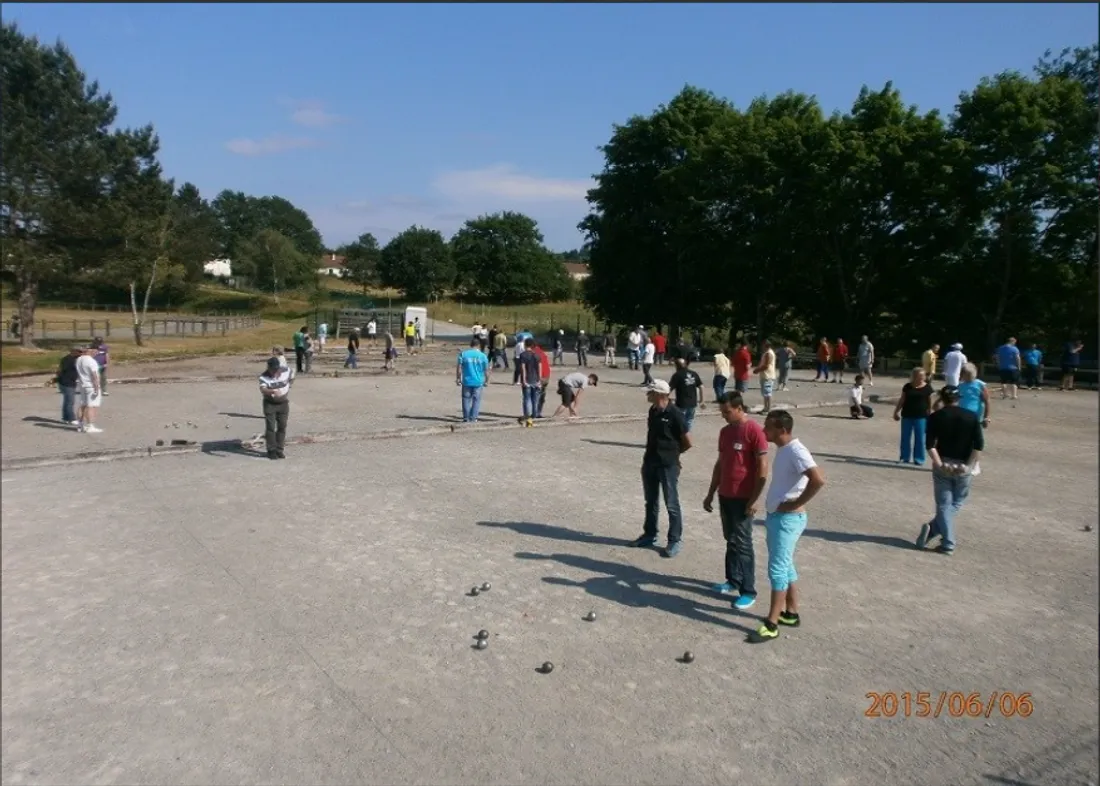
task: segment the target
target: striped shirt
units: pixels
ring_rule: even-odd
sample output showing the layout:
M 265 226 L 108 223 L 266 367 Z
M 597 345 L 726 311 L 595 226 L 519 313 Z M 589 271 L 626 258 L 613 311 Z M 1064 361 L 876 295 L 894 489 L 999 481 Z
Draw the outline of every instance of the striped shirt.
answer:
M 259 378 L 259 386 L 261 391 L 270 390 L 275 391 L 273 395 L 263 397 L 275 400 L 287 399 L 293 377 L 292 371 L 286 367 L 280 367 L 274 376 L 269 376 L 269 372 L 262 373 Z

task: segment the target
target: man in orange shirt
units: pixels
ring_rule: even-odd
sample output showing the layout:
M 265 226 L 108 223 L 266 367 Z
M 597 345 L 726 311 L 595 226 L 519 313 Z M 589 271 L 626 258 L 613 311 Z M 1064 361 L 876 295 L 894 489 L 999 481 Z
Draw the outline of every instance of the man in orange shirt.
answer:
M 813 381 L 815 382 L 822 381 L 829 382 L 829 363 L 831 356 L 831 349 L 826 338 L 822 337 L 816 350 L 817 368 L 817 372 Z
M 734 386 L 736 392 L 744 394 L 747 390 L 748 382 L 751 377 L 753 367 L 752 356 L 745 341 L 741 341 L 738 349 L 733 358 Z
M 655 362 L 659 365 L 664 365 L 667 348 L 667 341 L 660 330 L 657 330 L 655 334 L 651 339 L 655 347 Z
M 536 410 L 535 418 L 539 419 L 543 417 L 543 410 L 546 399 L 546 392 L 550 382 L 551 372 L 551 364 L 549 356 L 545 352 L 539 344 L 536 344 L 533 351 L 539 360 L 540 366 L 540 388 Z
M 832 363 L 834 374 L 832 382 L 837 383 L 843 383 L 843 376 L 849 354 L 849 349 L 842 338 L 838 338 L 832 353 Z

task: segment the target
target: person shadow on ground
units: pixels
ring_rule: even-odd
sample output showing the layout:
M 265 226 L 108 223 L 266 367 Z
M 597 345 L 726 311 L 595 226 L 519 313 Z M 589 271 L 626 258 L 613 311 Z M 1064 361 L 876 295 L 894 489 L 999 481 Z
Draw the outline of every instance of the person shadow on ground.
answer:
M 720 600 L 707 582 L 685 577 L 665 575 L 627 564 L 600 560 L 573 554 L 559 553 L 546 555 L 528 552 L 516 552 L 515 558 L 536 561 L 551 561 L 596 575 L 581 581 L 553 576 L 544 577 L 543 581 L 551 585 L 581 588 L 591 595 L 631 608 L 651 608 L 694 621 L 712 624 L 749 634 L 752 629 L 735 621 L 729 617 L 756 618 L 734 610 L 728 603 L 719 606 L 700 602 L 697 598 L 676 593 L 686 593 Z

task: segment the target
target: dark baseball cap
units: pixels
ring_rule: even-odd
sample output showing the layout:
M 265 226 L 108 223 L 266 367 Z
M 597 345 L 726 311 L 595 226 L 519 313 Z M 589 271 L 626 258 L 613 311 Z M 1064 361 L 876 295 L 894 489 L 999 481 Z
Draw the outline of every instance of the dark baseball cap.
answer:
M 267 360 L 267 369 L 275 369 L 280 367 L 280 363 L 277 357 L 272 357 Z
M 957 386 L 947 385 L 940 390 L 940 397 L 945 400 L 956 401 L 960 398 L 960 392 Z

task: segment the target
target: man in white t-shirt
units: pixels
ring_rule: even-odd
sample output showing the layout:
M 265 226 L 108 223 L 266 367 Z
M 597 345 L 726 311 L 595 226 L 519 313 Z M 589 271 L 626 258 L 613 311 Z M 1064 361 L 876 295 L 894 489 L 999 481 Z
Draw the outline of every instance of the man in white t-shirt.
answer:
M 639 329 L 635 329 L 630 332 L 627 339 L 628 351 L 628 364 L 630 370 L 637 370 L 640 366 L 642 347 L 642 335 Z
M 960 343 L 951 344 L 950 350 L 943 359 L 943 371 L 945 386 L 950 387 L 958 387 L 963 366 L 969 361 L 963 352 L 963 345 Z
M 857 358 L 860 373 L 864 376 L 869 385 L 873 386 L 873 370 L 875 362 L 875 349 L 868 336 L 862 335 L 860 344 L 857 349 Z
M 771 641 L 779 637 L 779 626 L 798 627 L 800 623 L 798 608 L 797 575 L 793 558 L 797 543 L 807 524 L 806 504 L 825 486 L 825 479 L 809 451 L 801 442 L 793 437 L 793 418 L 786 410 L 774 410 L 765 418 L 764 429 L 767 440 L 778 447 L 770 469 L 771 482 L 766 495 L 766 539 L 768 551 L 768 574 L 771 586 L 771 598 L 768 616 L 748 638 L 753 644 Z
M 373 317 L 366 323 L 366 332 L 369 345 L 374 347 L 377 335 L 377 322 Z
M 328 332 L 328 326 L 326 322 L 321 322 L 318 327 L 318 352 L 319 354 L 323 353 L 326 345 Z
M 643 373 L 642 387 L 652 385 L 653 381 L 651 370 L 655 361 L 656 353 L 656 348 L 654 343 L 647 337 L 641 357 L 641 365 Z
M 99 366 L 95 358 L 96 349 L 88 346 L 77 360 L 76 367 L 78 376 L 79 398 L 79 418 L 78 431 L 82 433 L 102 433 L 102 429 L 94 425 L 95 415 L 101 403 L 101 392 L 99 372 Z

